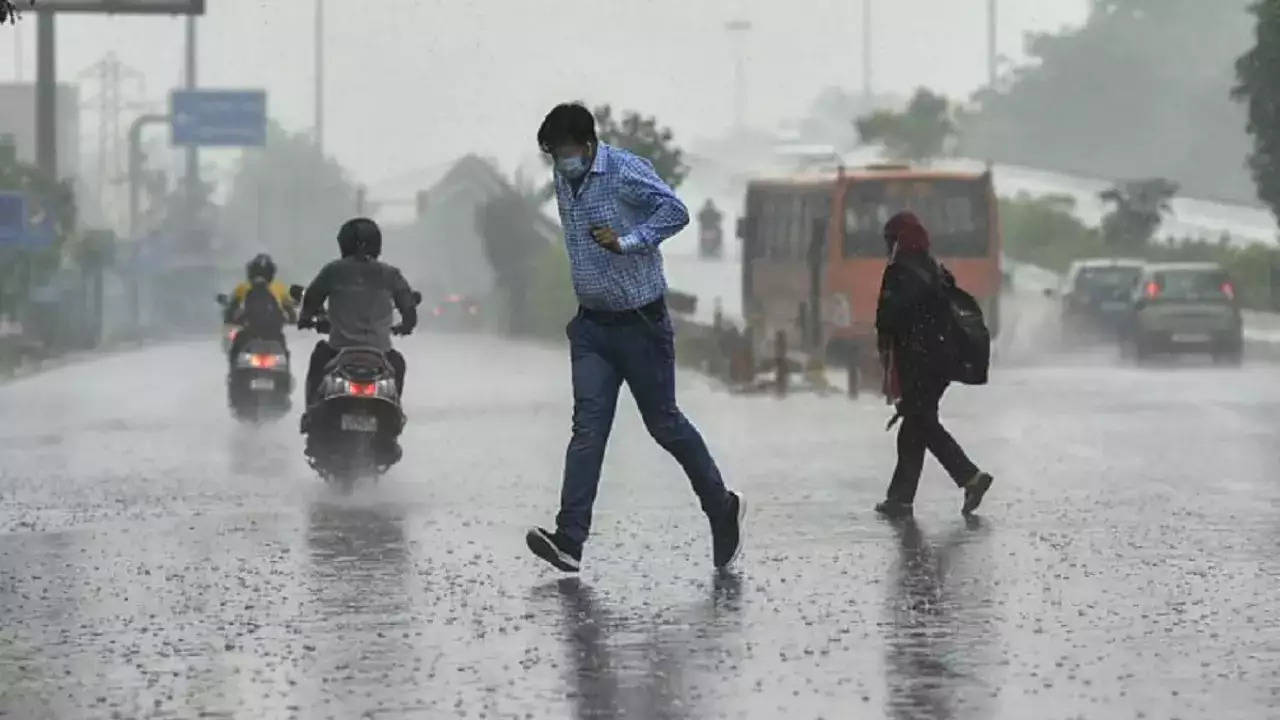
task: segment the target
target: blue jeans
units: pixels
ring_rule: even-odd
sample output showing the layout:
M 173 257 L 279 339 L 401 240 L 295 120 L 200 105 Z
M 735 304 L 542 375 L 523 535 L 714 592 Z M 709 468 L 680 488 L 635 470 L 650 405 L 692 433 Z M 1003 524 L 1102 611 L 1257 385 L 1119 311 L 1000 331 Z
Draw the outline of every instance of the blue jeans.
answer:
M 556 520 L 559 531 L 566 539 L 580 547 L 588 537 L 606 444 L 612 426 L 621 382 L 626 381 L 651 436 L 678 461 L 687 475 L 707 517 L 717 519 L 728 511 L 728 496 L 719 471 L 699 432 L 678 409 L 675 396 L 674 338 L 671 323 L 664 310 L 650 318 L 637 313 L 621 314 L 620 322 L 601 322 L 581 310 L 565 330 L 570 341 L 574 403 L 572 438 L 567 449 L 560 511 Z

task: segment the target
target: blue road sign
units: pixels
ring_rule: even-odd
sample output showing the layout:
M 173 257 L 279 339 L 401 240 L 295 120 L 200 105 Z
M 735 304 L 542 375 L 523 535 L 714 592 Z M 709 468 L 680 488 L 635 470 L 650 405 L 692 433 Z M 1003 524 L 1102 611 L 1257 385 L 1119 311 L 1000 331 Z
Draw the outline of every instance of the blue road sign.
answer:
M 53 217 L 45 211 L 43 204 L 35 199 L 27 198 L 24 193 L 8 192 L 0 192 L 0 244 L 29 247 L 46 247 L 54 244 L 55 236 Z
M 261 90 L 178 90 L 171 93 L 172 144 L 183 146 L 262 146 L 266 140 L 266 93 Z
M 0 194 L 0 244 L 19 244 L 23 242 L 26 226 L 26 202 L 23 193 L 5 192 Z

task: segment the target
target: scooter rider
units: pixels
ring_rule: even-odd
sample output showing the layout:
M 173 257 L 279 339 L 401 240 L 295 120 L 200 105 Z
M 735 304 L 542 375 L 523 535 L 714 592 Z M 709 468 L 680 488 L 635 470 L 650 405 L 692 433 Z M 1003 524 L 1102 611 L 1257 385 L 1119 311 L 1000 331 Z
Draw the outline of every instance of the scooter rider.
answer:
M 331 327 L 328 340 L 318 341 L 312 354 L 306 381 L 306 396 L 308 412 L 303 414 L 302 427 L 305 432 L 310 410 L 326 367 L 343 348 L 364 347 L 376 349 L 384 353 L 395 374 L 398 394 L 403 395 L 406 366 L 403 356 L 391 346 L 392 333 L 409 334 L 417 324 L 416 304 L 410 287 L 399 269 L 378 260 L 382 245 L 381 230 L 373 220 L 361 217 L 342 224 L 337 237 L 341 258 L 326 265 L 306 289 L 299 321 L 299 328 L 310 327 L 327 302 L 328 319 Z M 393 328 L 393 305 L 400 313 L 401 325 Z
M 242 326 L 229 348 L 229 356 L 233 362 L 246 342 L 251 339 L 274 340 L 284 343 L 283 329 L 285 324 L 295 322 L 297 318 L 297 310 L 286 285 L 276 280 L 277 267 L 271 256 L 265 253 L 259 253 L 246 264 L 246 279 L 234 288 L 228 300 L 224 317 L 224 323 Z

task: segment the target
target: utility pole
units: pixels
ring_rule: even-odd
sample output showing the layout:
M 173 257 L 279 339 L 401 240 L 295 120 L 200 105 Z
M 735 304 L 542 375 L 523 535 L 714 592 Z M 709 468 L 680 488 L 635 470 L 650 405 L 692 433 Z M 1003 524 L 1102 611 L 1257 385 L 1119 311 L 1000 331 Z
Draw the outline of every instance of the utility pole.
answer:
M 863 20 L 862 24 L 863 36 L 863 68 L 863 95 L 865 100 L 869 102 L 872 96 L 872 11 L 871 0 L 862 0 L 863 10 Z
M 95 80 L 98 87 L 98 95 L 86 99 L 85 107 L 96 106 L 98 115 L 96 186 L 99 204 L 107 216 L 114 216 L 117 226 L 122 220 L 119 210 L 122 205 L 117 198 L 116 187 L 123 174 L 120 126 L 121 115 L 125 109 L 138 107 L 145 92 L 145 77 L 141 72 L 122 63 L 114 53 L 108 53 L 103 59 L 81 72 L 78 78 Z M 123 95 L 124 80 L 134 81 L 133 101 Z
M 745 127 L 746 101 L 745 68 L 745 37 L 752 27 L 750 21 L 738 20 L 726 23 L 726 29 L 735 40 L 735 94 L 734 103 L 735 131 L 742 133 Z
M 315 82 L 314 97 L 315 106 L 314 110 L 315 140 L 318 149 L 322 157 L 324 152 L 324 0 L 315 0 L 314 77 Z
M 20 84 L 25 81 L 24 72 L 23 27 L 20 23 L 14 23 L 12 27 L 14 54 L 15 81 Z
M 36 143 L 36 157 L 38 170 L 48 178 L 58 179 L 57 148 L 57 94 L 55 17 L 52 11 L 36 7 L 37 31 Z
M 196 18 L 193 14 L 186 17 L 186 44 L 185 85 L 187 90 L 195 90 L 197 83 L 197 51 Z M 194 214 L 196 196 L 200 180 L 198 149 L 197 145 L 193 144 L 186 149 L 186 173 L 187 195 L 190 211 Z
M 993 90 L 996 84 L 998 71 L 997 64 L 997 48 L 998 44 L 997 37 L 997 0 L 988 0 L 988 59 L 989 85 Z

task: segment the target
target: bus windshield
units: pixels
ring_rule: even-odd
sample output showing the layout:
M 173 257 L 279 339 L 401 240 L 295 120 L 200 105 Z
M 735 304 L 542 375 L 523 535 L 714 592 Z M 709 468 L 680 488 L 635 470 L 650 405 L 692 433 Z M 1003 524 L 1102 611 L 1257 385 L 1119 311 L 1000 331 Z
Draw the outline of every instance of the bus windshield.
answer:
M 985 181 L 949 179 L 944 180 L 904 179 L 900 180 L 874 180 L 855 182 L 850 186 L 845 199 L 845 228 L 844 257 L 882 257 L 887 253 L 882 230 L 890 217 L 901 210 L 911 210 L 919 217 L 930 234 L 933 254 L 939 257 L 982 257 L 990 252 L 992 245 L 989 224 L 988 199 Z

